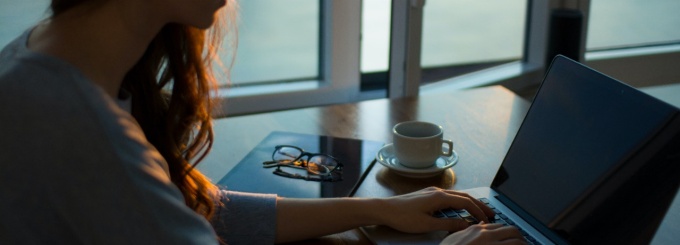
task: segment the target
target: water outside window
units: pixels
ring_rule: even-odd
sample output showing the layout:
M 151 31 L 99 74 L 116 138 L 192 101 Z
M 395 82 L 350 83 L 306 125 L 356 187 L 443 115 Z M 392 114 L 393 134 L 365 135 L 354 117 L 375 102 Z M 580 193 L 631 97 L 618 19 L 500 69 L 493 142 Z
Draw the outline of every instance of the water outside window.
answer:
M 240 2 L 239 41 L 237 54 L 231 75 L 234 84 L 242 84 L 296 80 L 305 80 L 318 79 L 319 75 L 320 25 L 320 1 L 316 0 L 245 0 Z
M 320 35 L 320 0 L 241 0 L 238 52 L 232 73 L 234 84 L 244 84 L 319 79 Z M 424 11 L 423 30 L 422 63 L 424 68 L 521 59 L 522 52 L 527 0 L 427 0 Z M 680 0 L 591 0 L 591 11 L 587 44 L 587 50 L 595 50 L 669 43 L 680 43 L 680 15 L 675 14 L 680 7 Z M 386 71 L 388 63 L 390 0 L 363 0 L 361 60 L 359 64 L 362 72 Z M 49 0 L 0 0 L 0 46 L 4 46 L 45 16 Z
M 423 19 L 421 61 L 423 68 L 428 68 L 475 63 L 481 63 L 521 59 L 522 53 L 527 0 L 506 0 L 502 1 L 484 0 L 426 0 Z M 361 71 L 365 73 L 370 72 L 386 71 L 388 67 L 389 54 L 390 20 L 390 1 L 380 0 L 363 0 L 362 12 L 362 44 Z
M 674 43 L 680 43 L 680 16 L 677 11 L 680 11 L 680 1 L 676 0 L 591 0 L 590 19 L 588 28 L 587 47 L 587 51 L 595 50 Z
M 386 71 L 388 68 L 389 47 L 391 12 L 391 1 L 381 0 L 363 0 L 362 5 L 362 13 L 361 54 L 360 69 L 362 73 Z
M 421 63 L 424 68 L 454 65 L 482 63 L 511 60 L 517 60 L 522 58 L 527 4 L 527 0 L 506 0 L 502 1 L 488 0 L 427 0 L 424 8 L 422 50 Z
M 46 11 L 51 0 L 0 0 L 0 49 L 16 38 L 33 25 L 47 16 Z

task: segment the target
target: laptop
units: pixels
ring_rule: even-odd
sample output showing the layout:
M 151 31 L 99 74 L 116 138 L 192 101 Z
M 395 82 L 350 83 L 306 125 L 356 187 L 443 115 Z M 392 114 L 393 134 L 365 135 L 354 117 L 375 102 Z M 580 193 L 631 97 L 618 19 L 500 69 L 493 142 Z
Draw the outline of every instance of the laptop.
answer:
M 500 216 L 510 219 L 509 223 L 520 228 L 532 244 L 646 244 L 650 242 L 677 192 L 680 184 L 680 112 L 678 108 L 656 99 L 612 78 L 562 56 L 557 56 L 553 61 L 490 187 L 485 187 L 463 190 L 491 205 Z M 446 231 L 415 235 L 402 233 L 381 226 L 362 227 L 363 232 L 376 244 L 438 244 L 446 235 Z M 434 215 L 444 216 L 459 213 L 465 210 L 445 210 Z

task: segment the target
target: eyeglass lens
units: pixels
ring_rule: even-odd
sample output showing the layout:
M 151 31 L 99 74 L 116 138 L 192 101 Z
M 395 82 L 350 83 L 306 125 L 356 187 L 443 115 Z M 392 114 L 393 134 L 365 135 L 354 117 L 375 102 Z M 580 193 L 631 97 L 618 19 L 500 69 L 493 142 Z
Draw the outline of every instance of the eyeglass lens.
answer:
M 333 159 L 326 156 L 321 155 L 317 155 L 309 159 L 307 169 L 312 172 L 316 174 L 327 174 L 334 170 L 337 165 L 337 162 Z
M 336 168 L 338 164 L 336 160 L 328 156 L 322 155 L 314 155 L 310 158 L 305 161 L 304 159 L 298 159 L 304 153 L 296 148 L 284 146 L 278 149 L 273 155 L 273 160 L 277 161 L 281 164 L 289 164 L 294 166 L 305 167 L 309 171 L 315 174 L 327 174 L 331 172 Z
M 299 149 L 291 147 L 281 147 L 277 149 L 273 155 L 273 160 L 278 162 L 281 164 L 288 164 L 296 166 L 304 166 L 304 163 L 301 161 L 295 161 L 301 156 L 302 152 Z

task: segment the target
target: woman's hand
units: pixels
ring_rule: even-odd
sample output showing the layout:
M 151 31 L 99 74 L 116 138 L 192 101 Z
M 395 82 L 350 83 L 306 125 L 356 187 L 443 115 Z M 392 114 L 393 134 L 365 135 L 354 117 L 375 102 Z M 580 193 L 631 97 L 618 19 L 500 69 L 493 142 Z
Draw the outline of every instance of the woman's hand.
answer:
M 452 234 L 447 237 L 440 243 L 441 245 L 458 244 L 476 245 L 477 244 L 501 244 L 505 245 L 520 244 L 526 244 L 526 242 L 519 231 L 513 226 L 504 226 L 501 224 L 487 224 L 480 223 L 480 224 L 471 226 L 461 231 Z
M 494 217 L 493 211 L 481 202 L 467 194 L 455 191 L 431 187 L 408 194 L 386 198 L 328 198 L 314 199 L 278 198 L 276 206 L 276 220 L 277 224 L 276 241 L 278 243 L 302 240 L 348 230 L 358 227 L 370 225 L 386 225 L 406 233 L 423 233 L 433 231 L 461 231 L 469 226 L 465 221 L 458 219 L 437 218 L 432 216 L 436 211 L 448 208 L 459 209 L 465 209 L 479 221 L 488 222 L 488 217 Z
M 478 220 L 488 223 L 488 217 L 494 217 L 494 212 L 483 203 L 465 193 L 433 187 L 430 187 L 425 189 L 411 193 L 385 199 L 386 203 L 386 209 L 381 211 L 386 225 L 403 232 L 412 233 L 422 233 L 432 231 L 457 231 L 462 230 L 468 227 L 468 223 L 460 219 L 450 219 L 433 217 L 434 212 L 440 210 L 449 208 L 456 209 L 465 209 Z

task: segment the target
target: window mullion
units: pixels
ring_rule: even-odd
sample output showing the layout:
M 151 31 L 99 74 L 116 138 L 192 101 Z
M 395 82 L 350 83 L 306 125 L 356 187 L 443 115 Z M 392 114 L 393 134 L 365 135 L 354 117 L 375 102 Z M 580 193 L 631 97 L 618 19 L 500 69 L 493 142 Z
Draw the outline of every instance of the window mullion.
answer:
M 416 96 L 418 95 L 421 78 L 421 65 L 420 59 L 421 51 L 423 8 L 426 0 L 410 0 L 406 1 L 398 0 L 392 0 L 392 15 L 390 45 L 389 75 L 388 96 L 392 98 Z

